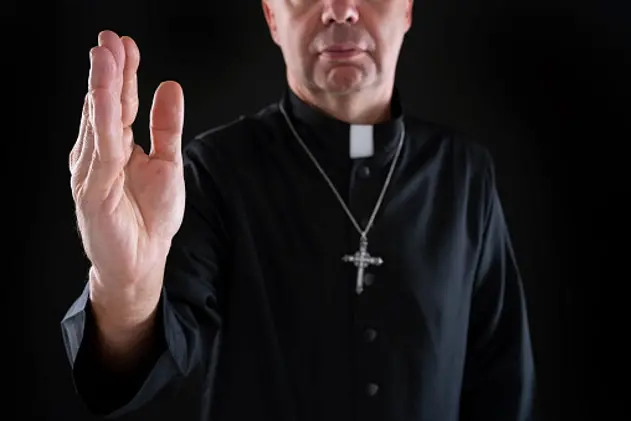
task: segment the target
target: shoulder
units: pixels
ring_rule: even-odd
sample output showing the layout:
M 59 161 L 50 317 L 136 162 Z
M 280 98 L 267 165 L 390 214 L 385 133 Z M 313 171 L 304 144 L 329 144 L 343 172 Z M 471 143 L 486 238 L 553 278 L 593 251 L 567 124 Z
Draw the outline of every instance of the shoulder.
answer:
M 494 160 L 490 151 L 484 141 L 456 128 L 414 117 L 406 117 L 406 129 L 410 143 L 410 161 L 418 175 L 427 180 L 429 184 L 434 186 L 434 191 L 439 192 L 444 197 L 450 197 L 456 202 L 462 205 L 465 212 L 471 215 L 476 215 L 475 219 L 482 222 L 495 198 L 496 192 Z M 443 192 L 450 192 L 447 196 Z
M 274 139 L 273 135 L 278 123 L 279 110 L 276 103 L 271 103 L 253 113 L 240 115 L 232 120 L 201 132 L 188 139 L 184 147 L 184 160 L 189 160 L 202 157 L 207 160 L 238 158 L 242 159 L 264 148 Z
M 481 181 L 493 176 L 494 161 L 491 152 L 483 141 L 459 129 L 435 122 L 429 121 L 414 115 L 407 115 L 405 119 L 405 125 L 408 136 L 411 141 L 412 154 L 418 159 L 432 161 L 444 170 L 450 169 L 467 178 Z

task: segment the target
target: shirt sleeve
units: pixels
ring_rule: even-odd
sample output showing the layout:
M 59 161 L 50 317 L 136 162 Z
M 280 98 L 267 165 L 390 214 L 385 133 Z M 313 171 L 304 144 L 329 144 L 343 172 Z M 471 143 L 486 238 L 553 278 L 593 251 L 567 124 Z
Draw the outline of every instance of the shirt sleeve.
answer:
M 185 149 L 184 166 L 187 199 L 182 225 L 173 239 L 167 260 L 163 287 L 159 303 L 157 329 L 157 340 L 151 351 L 133 373 L 127 373 L 123 376 L 107 372 L 98 364 L 97 355 L 91 347 L 95 327 L 90 312 L 89 292 L 87 286 L 69 309 L 60 323 L 66 351 L 72 370 L 72 376 L 76 392 L 91 413 L 109 418 L 115 418 L 140 408 L 151 400 L 168 385 L 174 385 L 187 377 L 198 367 L 208 367 L 217 357 L 218 337 L 222 321 L 219 308 L 218 291 L 223 281 L 222 264 L 228 248 L 220 209 L 222 202 L 214 180 L 209 171 L 208 152 L 204 143 L 195 140 Z
M 531 421 L 534 415 L 533 401 L 535 390 L 535 380 L 533 359 L 524 291 L 501 204 L 495 185 L 493 165 L 491 160 L 488 169 L 485 189 L 487 198 L 483 239 L 473 292 L 469 325 L 468 347 L 461 400 L 461 421 Z

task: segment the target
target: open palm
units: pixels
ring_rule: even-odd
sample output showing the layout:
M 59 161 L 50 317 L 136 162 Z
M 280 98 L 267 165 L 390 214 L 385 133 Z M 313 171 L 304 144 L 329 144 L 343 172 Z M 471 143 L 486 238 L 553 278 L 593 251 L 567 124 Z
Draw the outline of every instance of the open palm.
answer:
M 145 277 L 153 271 L 160 271 L 173 237 L 181 225 L 184 209 L 185 193 L 181 149 L 184 103 L 181 87 L 175 82 L 163 82 L 156 91 L 150 115 L 151 150 L 148 155 L 134 141 L 131 126 L 138 112 L 137 71 L 140 58 L 139 49 L 130 37 L 121 37 L 110 31 L 104 31 L 99 36 L 99 46 L 92 49 L 88 93 L 85 99 L 79 136 L 70 156 L 71 186 L 76 206 L 77 220 L 86 253 L 99 277 L 110 282 L 131 283 Z

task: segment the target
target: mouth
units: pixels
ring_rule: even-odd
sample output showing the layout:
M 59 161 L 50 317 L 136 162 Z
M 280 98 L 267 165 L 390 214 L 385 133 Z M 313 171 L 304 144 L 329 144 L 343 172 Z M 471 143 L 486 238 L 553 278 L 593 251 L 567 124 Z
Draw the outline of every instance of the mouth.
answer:
M 331 46 L 325 49 L 320 52 L 320 57 L 331 60 L 346 60 L 358 57 L 366 53 L 365 51 L 355 46 L 347 45 L 334 45 L 336 46 Z

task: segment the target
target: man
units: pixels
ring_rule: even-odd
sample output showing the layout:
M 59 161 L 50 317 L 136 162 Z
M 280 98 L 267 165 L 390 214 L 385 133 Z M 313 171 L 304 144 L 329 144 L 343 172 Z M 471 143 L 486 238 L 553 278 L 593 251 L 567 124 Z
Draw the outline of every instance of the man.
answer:
M 254 114 L 201 134 L 181 149 L 183 94 L 177 82 L 163 82 L 156 92 L 151 112 L 152 147 L 148 156 L 134 144 L 130 127 L 138 108 L 136 76 L 140 53 L 132 39 L 106 31 L 99 35 L 99 45 L 91 50 L 91 71 L 79 138 L 70 155 L 72 186 L 80 231 L 91 266 L 86 288 L 64 317 L 62 329 L 78 393 L 93 413 L 118 417 L 149 403 L 166 387 L 189 382 L 201 371 L 200 420 L 248 420 L 522 421 L 530 418 L 534 376 L 524 296 L 494 180 L 492 162 L 486 150 L 445 128 L 403 114 L 393 80 L 398 54 L 412 17 L 412 0 L 326 0 L 300 1 L 262 0 L 273 41 L 281 48 L 286 62 L 288 89 L 279 101 Z

